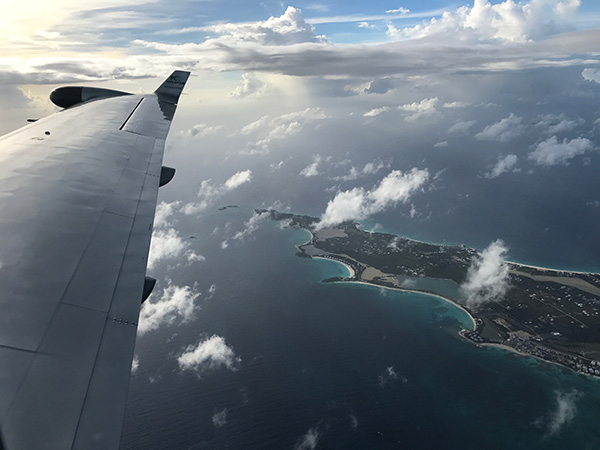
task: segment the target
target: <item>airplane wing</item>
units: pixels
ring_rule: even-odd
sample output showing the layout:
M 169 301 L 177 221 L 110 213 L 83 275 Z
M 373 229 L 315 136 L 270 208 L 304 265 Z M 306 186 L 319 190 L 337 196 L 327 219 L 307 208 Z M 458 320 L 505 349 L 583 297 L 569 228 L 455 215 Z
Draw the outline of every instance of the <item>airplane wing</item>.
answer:
M 148 295 L 154 281 L 145 275 L 158 189 L 172 178 L 175 170 L 162 167 L 164 145 L 180 94 L 190 73 L 176 70 L 153 94 L 141 95 L 84 87 L 65 87 L 53 91 L 50 98 L 65 109 L 0 138 L 0 449 L 118 449 L 127 395 L 139 313 L 143 297 Z

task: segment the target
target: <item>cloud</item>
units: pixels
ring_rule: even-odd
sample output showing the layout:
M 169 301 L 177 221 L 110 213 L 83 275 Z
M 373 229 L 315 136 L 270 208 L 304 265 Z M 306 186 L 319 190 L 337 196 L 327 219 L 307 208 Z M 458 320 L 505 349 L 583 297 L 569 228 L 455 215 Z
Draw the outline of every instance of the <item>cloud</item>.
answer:
M 437 107 L 440 103 L 440 99 L 436 97 L 421 100 L 420 102 L 416 102 L 409 104 L 402 105 L 398 107 L 399 110 L 411 113 L 404 120 L 410 121 L 414 121 L 421 118 L 430 116 L 434 115 L 437 111 Z
M 583 119 L 568 120 L 562 115 L 557 115 L 549 114 L 542 117 L 535 125 L 537 127 L 542 128 L 544 133 L 548 135 L 554 135 L 562 132 L 569 131 L 585 123 Z
M 547 436 L 554 436 L 560 433 L 563 427 L 573 420 L 577 412 L 576 403 L 583 395 L 582 393 L 576 390 L 573 390 L 567 393 L 560 391 L 555 391 L 555 409 L 545 418 L 541 418 L 536 421 L 537 425 L 547 428 Z
M 597 69 L 587 68 L 582 71 L 582 76 L 585 80 L 595 82 L 600 84 L 600 69 Z
M 400 8 L 394 9 L 386 10 L 386 14 L 399 14 L 404 15 L 410 13 L 410 10 L 406 8 L 402 7 L 398 7 Z
M 448 141 L 442 141 L 435 143 L 433 147 L 436 148 L 444 148 L 449 146 L 449 145 Z
M 251 235 L 259 228 L 261 224 L 270 219 L 270 212 L 261 212 L 263 213 L 255 212 L 253 215 L 248 221 L 244 223 L 244 229 L 234 234 L 232 239 L 241 241 Z
M 362 115 L 365 117 L 375 117 L 381 114 L 390 110 L 392 108 L 385 106 L 384 107 L 376 108 L 372 109 Z
M 187 130 L 181 132 L 181 136 L 194 137 L 201 137 L 216 133 L 218 131 L 224 127 L 220 125 L 216 126 L 210 126 L 204 123 L 200 123 Z
M 176 230 L 171 228 L 165 230 L 161 229 L 155 229 L 152 234 L 152 238 L 150 248 L 148 259 L 148 269 L 153 269 L 159 261 L 178 258 L 185 252 L 188 244 L 184 241 Z
M 217 428 L 220 428 L 227 424 L 227 408 L 224 408 L 224 409 L 220 411 L 215 413 L 212 417 L 212 421 L 213 425 Z
M 339 176 L 331 177 L 332 180 L 341 181 L 348 181 L 355 180 L 362 176 L 373 175 L 377 173 L 382 169 L 390 167 L 390 163 L 385 163 L 381 161 L 374 161 L 365 164 L 365 166 L 361 169 L 357 169 L 356 167 L 352 166 L 347 174 Z
M 369 23 L 370 22 L 364 21 L 360 22 L 359 22 L 357 26 L 360 28 L 375 29 L 377 29 L 377 26 Z
M 397 372 L 395 370 L 393 366 L 390 366 L 386 368 L 386 369 L 383 373 L 383 374 L 378 377 L 378 384 L 380 388 L 383 388 L 389 382 L 395 380 L 397 380 L 399 376 Z
M 466 299 L 466 303 L 468 307 L 476 308 L 485 303 L 492 302 L 501 301 L 509 288 L 509 268 L 504 259 L 508 250 L 502 240 L 496 240 L 489 245 L 481 254 L 474 257 L 468 270 L 466 280 L 461 286 L 461 290 Z
M 499 176 L 504 173 L 512 171 L 518 160 L 517 156 L 513 154 L 510 154 L 503 157 L 499 156 L 497 162 L 491 170 L 484 176 L 487 178 L 495 178 Z
M 321 156 L 316 154 L 313 158 L 313 163 L 312 163 L 303 169 L 299 174 L 303 176 L 309 178 L 309 177 L 313 177 L 319 175 L 318 166 L 321 161 Z
M 274 118 L 269 118 L 269 116 L 263 116 L 258 120 L 247 125 L 240 130 L 240 134 L 247 135 L 255 134 L 256 139 L 248 144 L 250 154 L 264 154 L 269 152 L 270 145 L 275 141 L 288 139 L 300 133 L 306 125 L 330 118 L 317 107 L 285 114 Z
M 243 184 L 251 181 L 252 175 L 251 169 L 250 170 L 242 171 L 238 172 L 227 179 L 224 185 L 227 190 L 232 190 L 238 187 Z
M 240 84 L 234 91 L 230 92 L 230 96 L 238 98 L 242 98 L 250 96 L 259 96 L 265 93 L 268 89 L 269 85 L 260 79 L 256 74 L 250 73 L 244 73 Z
M 567 165 L 569 160 L 586 152 L 594 149 L 592 142 L 586 138 L 577 138 L 570 140 L 565 139 L 560 143 L 555 135 L 539 144 L 538 143 L 534 151 L 528 154 L 528 159 L 539 165 L 547 166 L 558 165 Z
M 154 228 L 162 228 L 170 226 L 169 218 L 174 215 L 174 214 L 179 207 L 181 202 L 177 201 L 168 203 L 163 201 L 157 206 L 155 216 L 154 224 Z
M 483 131 L 475 135 L 475 138 L 481 140 L 507 142 L 520 135 L 524 128 L 522 124 L 522 118 L 510 113 L 509 116 L 491 125 L 486 126 Z
M 193 371 L 199 376 L 203 375 L 208 372 L 223 368 L 233 371 L 237 370 L 241 362 L 241 358 L 235 354 L 233 348 L 227 345 L 223 337 L 213 334 L 210 338 L 202 339 L 197 344 L 188 346 L 182 354 L 177 359 L 179 366 L 182 371 L 189 370 Z
M 229 191 L 233 190 L 246 183 L 250 182 L 252 178 L 252 170 L 246 170 L 237 172 L 220 185 L 214 185 L 211 179 L 205 180 L 202 181 L 198 194 L 198 202 L 188 203 L 181 208 L 182 212 L 187 215 L 195 215 L 207 209 L 222 197 Z
M 414 168 L 405 174 L 398 170 L 393 171 L 380 181 L 379 185 L 368 191 L 362 188 L 356 188 L 346 191 L 338 192 L 333 200 L 329 201 L 325 212 L 321 217 L 320 222 L 316 225 L 316 229 L 320 229 L 333 226 L 346 221 L 355 220 L 360 220 L 394 206 L 399 202 L 405 203 L 415 191 L 422 187 L 429 177 L 428 171 Z
M 457 122 L 452 126 L 448 129 L 448 132 L 453 133 L 463 134 L 470 130 L 470 128 L 474 126 L 476 123 L 475 119 L 471 121 L 459 121 Z
M 168 287 L 164 288 L 160 300 L 154 301 L 154 294 L 147 300 L 143 304 L 140 313 L 138 329 L 138 335 L 142 335 L 149 331 L 153 331 L 164 325 L 171 325 L 178 321 L 185 323 L 191 321 L 194 317 L 196 306 L 196 301 L 201 294 L 197 292 L 192 288 L 188 286 L 180 286 L 172 285 L 169 279 Z
M 134 374 L 138 371 L 139 367 L 139 357 L 136 355 L 133 356 L 131 367 L 131 373 Z
M 449 40 L 491 41 L 495 40 L 511 42 L 524 42 L 534 39 L 539 39 L 568 29 L 580 4 L 580 0 L 532 0 L 527 3 L 519 3 L 509 0 L 493 5 L 486 0 L 475 0 L 473 6 L 463 6 L 453 12 L 445 11 L 441 18 L 433 18 L 430 22 L 399 30 L 394 27 L 390 34 L 394 39 L 411 39 L 442 35 Z
M 294 450 L 314 450 L 316 447 L 322 435 L 318 427 L 313 427 L 308 430 L 307 433 L 300 437 L 294 446 Z

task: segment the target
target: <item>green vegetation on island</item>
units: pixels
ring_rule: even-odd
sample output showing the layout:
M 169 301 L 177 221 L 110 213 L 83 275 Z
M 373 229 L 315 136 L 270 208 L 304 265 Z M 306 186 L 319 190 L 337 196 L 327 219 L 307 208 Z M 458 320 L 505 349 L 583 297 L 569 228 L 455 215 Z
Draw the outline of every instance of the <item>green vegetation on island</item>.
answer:
M 329 282 L 344 281 L 367 283 L 387 288 L 422 292 L 442 297 L 467 311 L 476 325 L 472 330 L 463 329 L 459 334 L 477 344 L 492 344 L 559 364 L 586 375 L 600 376 L 600 275 L 535 267 L 508 262 L 508 290 L 500 299 L 483 303 L 475 307 L 468 304 L 461 288 L 467 277 L 467 272 L 478 252 L 463 245 L 451 246 L 424 243 L 385 233 L 367 232 L 360 229 L 356 223 L 347 222 L 328 229 L 314 230 L 319 219 L 307 216 L 261 210 L 262 214 L 268 211 L 272 220 L 286 221 L 291 228 L 301 228 L 310 232 L 313 238 L 298 247 L 298 257 L 320 257 L 336 260 L 348 266 L 354 274 L 347 278 L 334 277 L 323 281 Z

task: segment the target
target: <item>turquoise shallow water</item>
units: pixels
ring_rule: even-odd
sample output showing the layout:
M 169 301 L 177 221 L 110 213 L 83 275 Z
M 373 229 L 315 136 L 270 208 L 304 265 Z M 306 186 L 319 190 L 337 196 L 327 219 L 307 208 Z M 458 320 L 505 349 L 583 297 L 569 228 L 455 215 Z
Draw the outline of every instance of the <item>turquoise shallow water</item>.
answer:
M 217 286 L 214 298 L 200 300 L 196 319 L 150 332 L 138 340 L 139 370 L 133 375 L 121 446 L 125 449 L 299 449 L 306 435 L 314 437 L 315 449 L 380 449 L 397 448 L 424 449 L 530 449 L 600 448 L 600 432 L 596 424 L 600 405 L 600 383 L 549 364 L 493 348 L 479 348 L 456 336 L 465 313 L 431 296 L 403 293 L 350 283 L 321 283 L 324 278 L 344 275 L 346 269 L 336 262 L 295 257 L 294 243 L 305 241 L 306 234 L 269 225 L 256 232 L 256 238 L 236 247 L 224 259 L 218 242 L 203 249 L 209 265 L 183 267 L 179 282 L 198 283 L 198 290 L 206 290 L 213 282 Z M 176 358 L 188 346 L 213 335 L 221 336 L 240 361 L 235 371 L 218 366 L 199 374 L 179 370 Z M 553 434 L 551 424 L 560 418 L 559 400 L 570 403 L 569 415 Z M 226 410 L 226 422 L 218 427 L 213 421 L 213 416 Z

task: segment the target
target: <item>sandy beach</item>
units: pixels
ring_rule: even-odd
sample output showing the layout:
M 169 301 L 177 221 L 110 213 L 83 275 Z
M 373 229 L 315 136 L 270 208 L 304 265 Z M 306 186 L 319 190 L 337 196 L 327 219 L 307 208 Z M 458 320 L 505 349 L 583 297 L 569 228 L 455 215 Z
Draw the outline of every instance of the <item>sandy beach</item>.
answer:
M 342 265 L 346 267 L 350 274 L 347 278 L 352 278 L 356 275 L 354 269 L 353 271 L 352 267 L 347 264 L 335 259 L 323 257 L 321 256 L 314 256 L 311 258 L 315 259 L 317 258 L 335 262 Z

